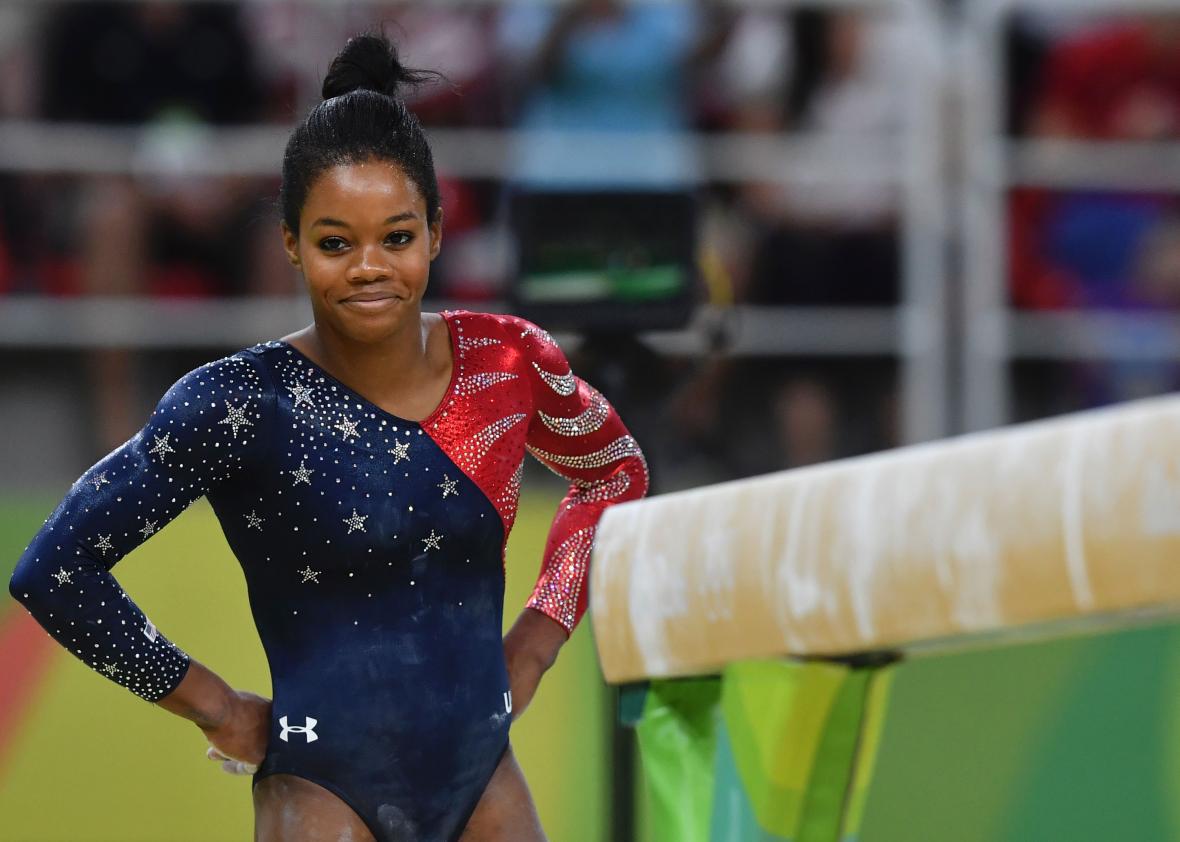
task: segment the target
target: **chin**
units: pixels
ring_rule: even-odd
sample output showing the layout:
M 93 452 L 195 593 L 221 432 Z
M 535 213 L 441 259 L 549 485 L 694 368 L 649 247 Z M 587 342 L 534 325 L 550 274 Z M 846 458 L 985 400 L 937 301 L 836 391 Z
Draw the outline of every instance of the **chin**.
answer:
M 382 341 L 404 329 L 408 323 L 418 325 L 420 315 L 416 307 L 412 310 L 404 305 L 373 313 L 346 313 L 334 321 L 338 331 L 351 340 L 362 343 L 372 343 Z

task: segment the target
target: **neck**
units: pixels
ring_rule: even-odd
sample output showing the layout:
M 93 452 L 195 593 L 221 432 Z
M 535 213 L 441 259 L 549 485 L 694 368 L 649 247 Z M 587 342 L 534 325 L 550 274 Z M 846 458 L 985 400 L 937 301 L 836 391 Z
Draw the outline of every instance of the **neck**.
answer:
M 428 332 L 423 325 L 420 312 L 415 311 L 414 315 L 406 319 L 398 331 L 378 341 L 370 342 L 359 341 L 344 335 L 325 324 L 317 323 L 309 327 L 305 335 L 308 347 L 321 365 L 335 376 L 363 393 L 376 396 L 401 390 L 417 381 L 427 373 L 427 342 Z

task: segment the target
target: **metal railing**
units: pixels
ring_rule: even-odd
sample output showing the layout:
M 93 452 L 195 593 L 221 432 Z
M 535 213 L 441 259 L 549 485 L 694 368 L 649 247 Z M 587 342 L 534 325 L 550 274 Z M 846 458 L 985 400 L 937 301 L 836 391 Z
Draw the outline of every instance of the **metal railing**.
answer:
M 913 443 L 949 433 L 945 246 L 948 230 L 943 171 L 943 129 L 940 103 L 946 84 L 945 23 L 933 2 L 925 0 L 807 0 L 729 0 L 735 5 L 874 7 L 896 13 L 910 37 L 904 128 L 900 136 L 834 138 L 827 136 L 725 134 L 693 137 L 702 165 L 701 180 L 706 183 L 756 181 L 808 186 L 832 183 L 898 186 L 903 293 L 900 306 L 860 310 L 826 309 L 742 309 L 721 321 L 730 353 L 774 355 L 889 355 L 900 359 L 903 439 Z M 286 330 L 309 315 L 301 303 L 276 299 L 180 302 L 153 299 L 61 300 L 0 298 L 0 346 L 13 347 L 208 345 L 214 338 L 227 344 L 244 344 Z M 0 170 L 73 174 L 150 173 L 264 176 L 275 175 L 288 128 L 270 125 L 191 131 L 177 137 L 160 137 L 161 130 L 0 120 Z M 512 131 L 462 129 L 430 131 L 439 170 L 460 178 L 500 179 L 506 176 L 506 164 L 516 136 Z M 702 354 L 717 346 L 717 316 L 705 310 L 686 331 L 644 337 L 667 353 Z M 340 4 L 334 0 L 296 0 L 316 13 L 331 14 Z M 154 154 L 160 144 L 183 143 L 182 157 Z M 579 137 L 570 141 L 625 144 L 626 137 Z M 302 90 L 314 90 L 320 68 L 310 68 Z M 316 32 L 305 32 L 298 39 L 312 41 Z

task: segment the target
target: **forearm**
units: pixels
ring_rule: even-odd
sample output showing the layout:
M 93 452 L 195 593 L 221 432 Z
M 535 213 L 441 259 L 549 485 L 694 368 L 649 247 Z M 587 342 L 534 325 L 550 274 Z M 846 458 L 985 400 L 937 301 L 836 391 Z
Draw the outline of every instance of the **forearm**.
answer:
M 510 660 L 529 661 L 542 672 L 548 670 L 554 663 L 562 646 L 568 638 L 568 634 L 563 626 L 554 619 L 539 611 L 531 608 L 524 608 L 505 638 L 505 650 Z
M 555 662 L 558 654 L 567 637 L 567 631 L 557 621 L 534 609 L 525 608 L 504 639 L 505 657 L 512 695 L 514 718 L 520 716 L 530 703 L 544 674 Z
M 191 660 L 187 672 L 178 686 L 169 694 L 158 700 L 157 704 L 166 710 L 192 722 L 205 731 L 215 730 L 225 724 L 233 709 L 237 694 L 223 679 L 195 660 Z
M 212 748 L 214 759 L 226 759 L 228 764 L 222 767 L 236 774 L 252 773 L 263 760 L 267 746 L 271 707 L 270 700 L 249 692 L 233 690 L 223 679 L 198 662 L 192 660 L 185 677 L 172 693 L 159 700 L 159 706 L 194 723 L 201 729 Z

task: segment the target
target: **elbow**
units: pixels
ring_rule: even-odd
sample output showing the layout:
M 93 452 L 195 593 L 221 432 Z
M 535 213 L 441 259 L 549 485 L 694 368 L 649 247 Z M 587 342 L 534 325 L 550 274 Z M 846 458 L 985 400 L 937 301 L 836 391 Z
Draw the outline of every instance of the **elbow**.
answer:
M 38 614 L 38 609 L 46 605 L 50 601 L 48 578 L 41 569 L 41 565 L 26 555 L 18 563 L 9 581 L 9 593 L 17 601 L 23 605 L 34 615 Z

